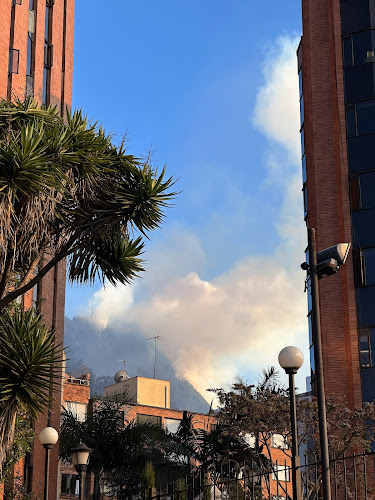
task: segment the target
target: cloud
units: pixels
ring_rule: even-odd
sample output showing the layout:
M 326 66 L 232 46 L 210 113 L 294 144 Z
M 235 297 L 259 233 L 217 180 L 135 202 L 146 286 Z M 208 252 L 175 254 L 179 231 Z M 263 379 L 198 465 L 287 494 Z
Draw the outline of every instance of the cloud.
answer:
M 296 50 L 300 38 L 292 38 L 284 36 L 277 39 L 273 47 L 269 48 L 265 58 L 266 63 L 263 69 L 265 83 L 258 91 L 253 117 L 254 124 L 273 142 L 281 144 L 295 159 L 300 157 L 299 118 L 298 95 L 298 84 Z
M 102 326 L 113 324 L 120 330 L 136 324 L 139 331 L 146 336 L 157 333 L 165 339 L 158 345 L 173 362 L 177 373 L 188 380 L 203 393 L 206 388 L 227 385 L 244 365 L 244 359 L 248 360 L 248 373 L 254 374 L 276 362 L 278 353 L 285 345 L 298 345 L 307 353 L 306 297 L 303 293 L 303 275 L 299 267 L 305 242 L 305 232 L 302 216 L 299 139 L 298 128 L 298 95 L 295 52 L 298 40 L 284 37 L 279 39 L 265 56 L 268 66 L 264 73 L 264 83 L 258 91 L 252 120 L 255 127 L 269 138 L 269 148 L 265 155 L 267 182 L 264 188 L 264 202 L 267 202 L 267 184 L 276 185 L 283 193 L 283 203 L 275 217 L 275 228 L 278 234 L 279 244 L 270 255 L 253 255 L 233 264 L 231 268 L 208 281 L 202 278 L 204 267 L 209 258 L 203 251 L 203 246 L 195 234 L 181 227 L 170 233 L 164 233 L 164 243 L 149 250 L 149 269 L 144 278 L 131 286 L 107 287 L 94 294 L 93 319 Z M 308 375 L 307 361 L 300 376 Z M 254 233 L 254 238 L 262 237 Z

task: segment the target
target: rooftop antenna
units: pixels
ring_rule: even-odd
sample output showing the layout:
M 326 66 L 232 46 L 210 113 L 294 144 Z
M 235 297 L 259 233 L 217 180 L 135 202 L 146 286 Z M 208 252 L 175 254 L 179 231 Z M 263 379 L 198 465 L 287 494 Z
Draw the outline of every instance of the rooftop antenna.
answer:
M 122 362 L 124 367 L 124 371 L 125 370 L 125 366 L 126 360 L 124 359 L 119 359 L 118 362 Z
M 155 342 L 155 348 L 154 365 L 154 380 L 156 377 L 156 356 L 157 344 L 157 340 L 162 340 L 162 337 L 158 334 L 153 337 L 148 338 L 148 340 L 154 340 Z

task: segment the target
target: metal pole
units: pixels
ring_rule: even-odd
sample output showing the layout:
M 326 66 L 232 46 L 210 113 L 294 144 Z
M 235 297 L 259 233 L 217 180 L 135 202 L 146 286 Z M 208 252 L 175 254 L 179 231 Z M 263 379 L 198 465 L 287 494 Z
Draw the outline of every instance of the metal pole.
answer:
M 79 500 L 84 500 L 84 472 L 81 471 L 79 474 Z
M 289 381 L 290 403 L 291 428 L 292 436 L 292 454 L 291 458 L 292 462 L 292 476 L 293 496 L 293 500 L 302 500 L 302 486 L 301 481 L 300 458 L 298 455 L 298 444 L 297 427 L 296 404 L 296 399 L 294 377 L 295 372 L 289 372 Z
M 45 458 L 45 473 L 44 492 L 44 500 L 48 500 L 49 477 L 49 471 L 50 455 L 50 451 L 51 447 L 49 446 L 44 445 L 46 451 Z
M 317 265 L 316 244 L 315 229 L 309 227 L 308 232 L 309 264 L 309 272 L 311 284 L 312 304 L 312 320 L 315 364 L 315 381 L 318 404 L 318 409 L 321 453 L 322 471 L 323 500 L 331 500 L 330 471 L 326 413 L 323 365 L 319 301 L 318 277 L 316 269 Z

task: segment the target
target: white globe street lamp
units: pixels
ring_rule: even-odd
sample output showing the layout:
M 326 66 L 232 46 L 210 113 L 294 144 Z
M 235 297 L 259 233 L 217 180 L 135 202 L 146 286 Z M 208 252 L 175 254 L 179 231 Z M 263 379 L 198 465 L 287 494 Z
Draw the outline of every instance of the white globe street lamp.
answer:
M 44 500 L 48 500 L 49 475 L 50 451 L 55 444 L 57 443 L 58 439 L 58 432 L 52 427 L 46 427 L 40 432 L 39 436 L 39 440 L 41 444 L 42 444 L 46 451 L 45 462 L 45 472 L 44 493 Z
M 300 458 L 298 454 L 297 418 L 296 413 L 296 399 L 294 377 L 300 367 L 302 366 L 304 358 L 302 352 L 297 347 L 289 346 L 280 351 L 278 358 L 280 366 L 282 367 L 289 376 L 290 411 L 292 440 L 292 471 L 293 493 L 293 500 L 302 500 L 302 489 L 300 463 Z

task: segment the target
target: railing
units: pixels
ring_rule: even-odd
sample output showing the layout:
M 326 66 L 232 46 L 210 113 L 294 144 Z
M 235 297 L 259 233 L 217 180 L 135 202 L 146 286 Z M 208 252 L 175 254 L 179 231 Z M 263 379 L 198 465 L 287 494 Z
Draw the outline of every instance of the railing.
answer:
M 293 500 L 290 465 L 290 459 L 280 462 L 275 462 L 268 467 L 264 467 L 249 463 L 239 466 L 227 466 L 220 469 L 216 468 L 204 476 L 198 472 L 169 481 L 163 485 L 141 492 L 137 495 L 126 495 L 126 489 L 118 497 L 130 500 L 142 499 L 147 500 Z M 375 500 L 375 470 L 374 453 L 363 453 L 338 458 L 331 460 L 331 478 L 332 500 Z M 300 468 L 302 477 L 302 500 L 322 500 L 321 491 L 321 474 L 320 463 L 308 463 L 307 458 Z
M 72 377 L 69 377 L 65 380 L 69 383 L 77 385 L 89 386 L 89 380 L 85 379 L 81 379 Z

